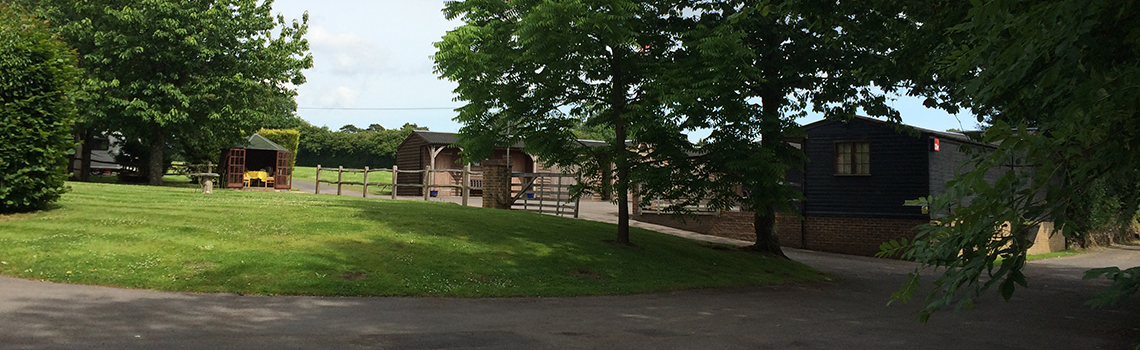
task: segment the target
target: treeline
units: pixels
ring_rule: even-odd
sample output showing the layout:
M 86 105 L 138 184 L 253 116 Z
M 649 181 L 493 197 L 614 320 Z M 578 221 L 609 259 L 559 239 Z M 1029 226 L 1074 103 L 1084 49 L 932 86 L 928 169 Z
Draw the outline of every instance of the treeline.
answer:
M 388 168 L 395 164 L 396 147 L 414 130 L 427 130 L 427 128 L 408 123 L 397 129 L 388 129 L 378 124 L 372 124 L 363 129 L 350 124 L 346 125 L 335 131 L 325 127 L 319 127 L 306 123 L 299 128 L 300 142 L 296 162 L 296 166 L 312 166 L 321 165 L 327 167 L 343 166 L 349 168 Z

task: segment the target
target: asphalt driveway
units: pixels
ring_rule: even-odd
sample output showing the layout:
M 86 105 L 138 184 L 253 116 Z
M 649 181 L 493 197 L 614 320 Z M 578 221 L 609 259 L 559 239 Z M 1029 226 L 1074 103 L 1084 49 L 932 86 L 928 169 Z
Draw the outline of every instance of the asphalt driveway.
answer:
M 790 256 L 842 278 L 838 282 L 723 290 L 699 290 L 643 295 L 567 298 L 491 298 L 487 299 L 275 297 L 174 293 L 59 284 L 0 277 L 0 349 L 82 348 L 87 349 L 656 349 L 1128 349 L 1140 340 L 1140 302 L 1113 310 L 1091 310 L 1080 304 L 1106 283 L 1080 281 L 1081 272 L 1088 266 L 1140 266 L 1140 252 L 1135 248 L 1115 248 L 1080 256 L 1033 262 L 1027 270 L 1032 288 L 1019 291 L 1009 303 L 990 296 L 979 301 L 977 309 L 938 314 L 926 325 L 915 322 L 916 304 L 886 306 L 887 297 L 913 267 L 911 263 L 795 250 L 788 250 Z

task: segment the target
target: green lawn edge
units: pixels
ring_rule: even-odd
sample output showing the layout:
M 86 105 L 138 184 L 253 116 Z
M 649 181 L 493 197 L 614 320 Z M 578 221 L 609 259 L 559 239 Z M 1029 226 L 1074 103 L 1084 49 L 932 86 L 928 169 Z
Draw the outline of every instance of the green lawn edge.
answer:
M 198 293 L 232 293 L 264 295 L 496 297 L 549 297 L 645 293 L 702 288 L 741 287 L 831 280 L 829 276 L 798 262 L 766 257 L 731 247 L 699 242 L 636 228 L 631 229 L 636 247 L 619 247 L 606 243 L 615 233 L 615 225 L 525 212 L 465 207 L 449 203 L 313 195 L 301 193 L 219 190 L 208 196 L 193 188 L 135 186 L 70 182 L 72 189 L 52 211 L 0 216 L 0 275 L 58 282 Z

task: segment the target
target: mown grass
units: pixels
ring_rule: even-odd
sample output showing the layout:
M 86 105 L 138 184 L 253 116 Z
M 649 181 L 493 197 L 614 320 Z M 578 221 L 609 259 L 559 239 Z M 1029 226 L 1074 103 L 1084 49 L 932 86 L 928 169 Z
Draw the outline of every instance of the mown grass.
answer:
M 614 225 L 524 212 L 482 209 L 437 202 L 390 200 L 288 193 L 221 190 L 206 196 L 194 189 L 81 183 L 68 183 L 74 190 L 63 197 L 58 209 L 40 213 L 0 216 L 0 274 L 51 281 L 192 292 L 223 292 L 271 295 L 497 296 L 563 296 L 636 293 L 694 288 L 761 285 L 827 279 L 824 275 L 800 263 L 769 258 L 723 246 L 712 246 L 633 227 L 632 235 L 637 247 L 621 247 L 606 243 L 615 233 Z
M 296 181 L 316 182 L 316 167 L 294 167 L 292 180 Z M 391 172 L 370 172 L 368 182 L 371 183 L 376 183 L 391 184 Z M 373 195 L 391 195 L 391 186 L 377 186 L 373 185 L 369 187 L 369 193 Z M 326 171 L 330 168 L 323 168 L 321 172 L 322 180 L 331 181 L 336 181 L 337 177 L 336 168 L 332 168 L 332 171 Z M 343 173 L 343 181 L 363 182 L 364 173 Z M 343 189 L 359 192 L 363 192 L 363 186 L 357 185 L 343 185 Z
M 199 188 L 200 186 L 196 181 L 192 181 L 190 177 L 186 175 L 163 175 L 163 186 L 170 187 Z M 120 184 L 118 176 L 91 176 L 88 182 L 110 184 Z M 136 185 L 148 185 L 144 182 L 142 183 L 123 183 L 121 184 Z
M 1055 252 L 1036 254 L 1026 255 L 1026 261 L 1030 261 L 1046 259 L 1052 258 L 1072 256 L 1086 253 L 1089 251 L 1082 250 L 1078 250 L 1071 249 Z M 1003 263 L 1004 259 L 1000 257 L 995 259 L 995 265 L 999 265 Z
M 1027 257 L 1027 261 L 1039 260 L 1059 257 L 1063 257 L 1077 255 L 1087 253 L 1087 251 L 1081 250 L 1074 250 L 1070 249 L 1056 252 L 1028 255 Z

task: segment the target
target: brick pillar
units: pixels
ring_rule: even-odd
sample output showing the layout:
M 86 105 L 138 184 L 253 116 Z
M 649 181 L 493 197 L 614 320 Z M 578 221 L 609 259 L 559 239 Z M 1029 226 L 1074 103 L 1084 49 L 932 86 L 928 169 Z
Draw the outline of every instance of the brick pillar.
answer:
M 510 195 L 511 173 L 506 159 L 489 159 L 482 162 L 484 183 L 483 186 L 483 197 L 482 206 L 485 208 L 506 209 L 510 209 Z

